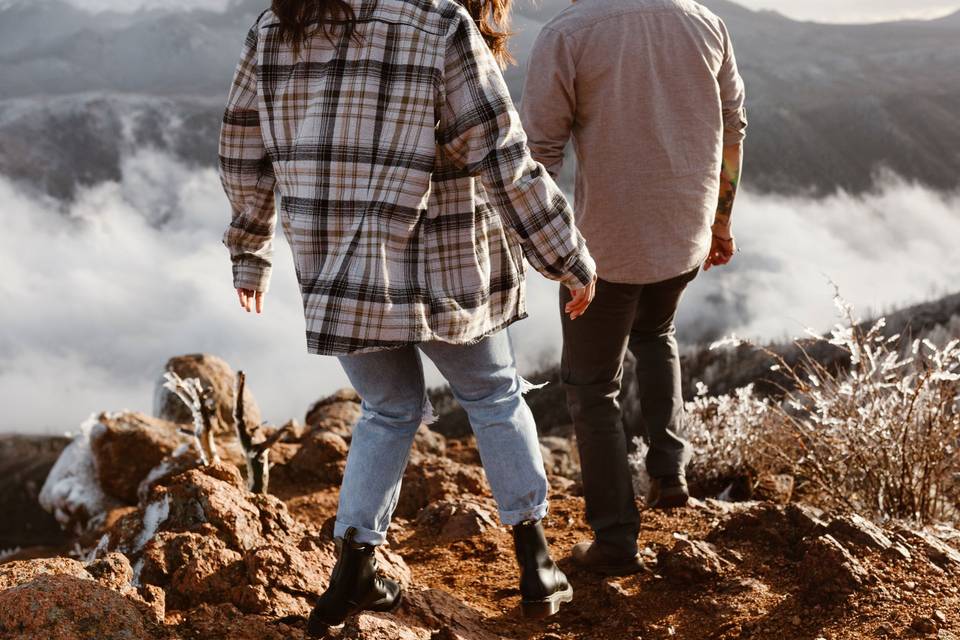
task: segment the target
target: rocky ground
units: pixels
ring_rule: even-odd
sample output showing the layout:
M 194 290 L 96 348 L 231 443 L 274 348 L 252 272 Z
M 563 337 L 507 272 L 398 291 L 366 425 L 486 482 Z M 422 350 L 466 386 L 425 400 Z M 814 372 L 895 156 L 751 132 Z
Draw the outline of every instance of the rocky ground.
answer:
M 520 619 L 510 532 L 500 526 L 471 437 L 449 439 L 424 428 L 416 439 L 389 545 L 378 553 L 382 569 L 407 587 L 406 603 L 394 614 L 360 615 L 330 637 L 372 640 L 413 640 L 739 638 L 831 639 L 960 637 L 960 532 L 946 527 L 921 530 L 893 522 L 880 527 L 851 513 L 823 513 L 800 503 L 699 501 L 670 513 L 644 510 L 640 541 L 649 570 L 627 578 L 604 579 L 582 572 L 561 560 L 576 590 L 575 601 L 545 623 Z M 273 449 L 270 495 L 253 495 L 247 490 L 241 453 L 230 433 L 230 411 L 218 411 L 221 461 L 202 467 L 180 433 L 182 418 L 159 402 L 156 417 L 125 414 L 101 415 L 61 458 L 73 460 L 71 475 L 55 467 L 44 491 L 46 503 L 73 535 L 57 552 L 26 550 L 0 558 L 0 636 L 3 640 L 66 639 L 304 639 L 304 620 L 335 562 L 332 521 L 352 425 L 360 414 L 355 394 L 345 390 L 311 408 L 303 424 L 291 423 L 287 438 Z M 575 448 L 566 438 L 546 437 L 543 448 L 553 491 L 547 534 L 558 559 L 589 534 L 579 493 Z M 191 361 L 195 376 L 225 380 L 230 376 L 223 363 Z

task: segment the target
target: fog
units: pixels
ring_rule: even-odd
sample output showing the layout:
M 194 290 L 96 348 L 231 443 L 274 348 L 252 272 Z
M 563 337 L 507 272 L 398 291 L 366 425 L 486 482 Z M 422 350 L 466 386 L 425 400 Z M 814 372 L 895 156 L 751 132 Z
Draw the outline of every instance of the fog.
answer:
M 251 387 L 267 418 L 275 422 L 302 416 L 310 401 L 347 384 L 334 359 L 306 355 L 302 311 L 289 251 L 282 240 L 278 242 L 273 287 L 261 318 L 241 312 L 231 287 L 229 261 L 219 239 L 230 215 L 214 170 L 192 168 L 157 152 L 142 152 L 124 161 L 122 180 L 87 189 L 70 205 L 28 194 L 0 176 L 0 295 L 3 301 L 0 324 L 0 431 L 61 432 L 73 429 L 90 413 L 102 410 L 151 410 L 155 380 L 168 356 L 209 351 L 248 372 Z M 695 281 L 680 311 L 681 336 L 687 344 L 730 332 L 767 339 L 799 334 L 806 325 L 822 330 L 833 322 L 831 278 L 861 310 L 882 310 L 940 295 L 960 281 L 955 239 L 960 236 L 960 196 L 943 196 L 887 178 L 875 194 L 860 198 L 841 195 L 818 201 L 743 193 L 734 216 L 742 251 L 730 267 L 705 273 Z M 523 370 L 558 360 L 559 336 L 555 285 L 532 273 L 529 294 L 530 318 L 514 327 Z

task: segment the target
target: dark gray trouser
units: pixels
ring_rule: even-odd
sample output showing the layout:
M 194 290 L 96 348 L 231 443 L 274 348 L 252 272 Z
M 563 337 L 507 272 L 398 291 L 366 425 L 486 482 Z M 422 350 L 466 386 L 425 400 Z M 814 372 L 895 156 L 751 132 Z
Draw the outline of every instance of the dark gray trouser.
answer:
M 566 287 L 561 287 L 560 302 L 564 343 L 560 370 L 580 452 L 587 521 L 595 531 L 597 542 L 615 553 L 634 554 L 637 550 L 639 519 L 627 457 L 628 435 L 624 429 L 619 400 L 625 355 L 628 347 L 635 357 L 644 436 L 649 446 L 646 462 L 648 472 L 653 478 L 682 473 L 687 457 L 688 444 L 678 435 L 683 409 L 679 357 L 674 321 L 683 290 L 698 274 L 696 270 L 663 282 L 646 285 L 621 284 L 598 280 L 595 299 L 584 315 L 572 322 L 562 310 L 571 297 Z

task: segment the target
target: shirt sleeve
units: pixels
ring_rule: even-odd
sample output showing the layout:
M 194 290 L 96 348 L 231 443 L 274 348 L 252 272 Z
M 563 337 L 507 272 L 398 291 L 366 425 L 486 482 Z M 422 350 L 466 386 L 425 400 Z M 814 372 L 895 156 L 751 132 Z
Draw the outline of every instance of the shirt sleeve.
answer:
M 564 35 L 550 28 L 544 28 L 538 37 L 531 53 L 521 105 L 521 119 L 534 158 L 543 164 L 554 179 L 559 174 L 564 158 L 564 151 L 572 131 L 576 113 L 575 70 L 574 56 Z
M 274 201 L 275 176 L 262 139 L 257 101 L 257 29 L 256 24 L 246 38 L 241 59 L 236 71 L 223 119 L 219 147 L 219 161 L 221 181 L 232 208 L 232 220 L 223 237 L 223 242 L 229 250 L 233 265 L 234 286 L 239 289 L 247 289 L 263 292 L 267 291 L 271 273 L 276 216 Z
M 748 122 L 745 107 L 745 89 L 743 81 L 738 69 L 731 38 L 722 20 L 720 24 L 724 43 L 724 58 L 718 76 L 724 123 L 723 142 L 725 146 L 738 144 L 745 139 Z
M 481 181 L 494 207 L 519 239 L 525 257 L 536 270 L 546 277 L 576 288 L 586 286 L 594 279 L 595 265 L 574 222 L 573 211 L 562 192 L 540 163 L 534 161 L 527 146 L 527 140 L 500 69 L 473 21 L 465 11 L 461 11 L 456 24 L 447 37 L 443 87 L 438 129 L 438 142 L 456 165 Z

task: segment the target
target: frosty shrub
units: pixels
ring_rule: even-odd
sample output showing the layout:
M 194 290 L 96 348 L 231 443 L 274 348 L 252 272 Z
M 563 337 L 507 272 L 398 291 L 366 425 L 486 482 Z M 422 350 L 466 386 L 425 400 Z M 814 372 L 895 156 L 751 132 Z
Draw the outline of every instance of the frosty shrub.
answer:
M 796 341 L 802 357 L 792 365 L 774 351 L 751 344 L 771 357 L 772 369 L 787 381 L 778 400 L 759 397 L 750 385 L 726 396 L 708 397 L 706 388 L 700 385 L 698 396 L 686 406 L 685 434 L 695 450 L 688 474 L 702 480 L 728 478 L 765 471 L 793 473 L 807 498 L 825 507 L 844 507 L 881 518 L 905 518 L 923 522 L 956 521 L 960 512 L 960 394 L 960 341 L 940 334 L 942 347 L 929 337 L 912 341 L 900 335 L 884 335 L 885 319 L 864 327 L 854 316 L 853 309 L 838 295 L 835 300 L 843 320 L 827 335 Z M 827 343 L 844 352 L 848 365 L 830 369 L 808 354 L 816 342 Z M 746 344 L 733 337 L 710 348 Z

